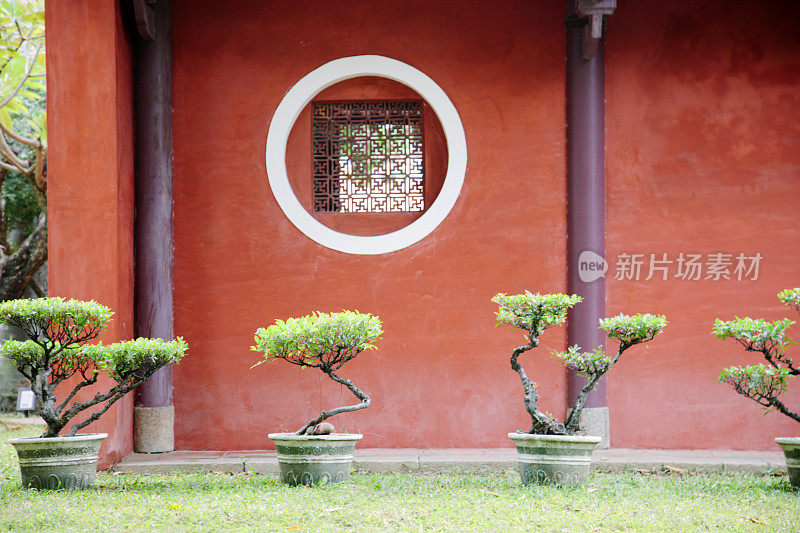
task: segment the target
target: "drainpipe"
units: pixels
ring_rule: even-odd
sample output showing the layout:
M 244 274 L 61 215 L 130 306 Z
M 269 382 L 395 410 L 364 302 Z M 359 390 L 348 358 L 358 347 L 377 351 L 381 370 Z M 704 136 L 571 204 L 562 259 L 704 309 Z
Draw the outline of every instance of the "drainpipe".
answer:
M 171 0 L 132 0 L 138 32 L 134 36 L 135 171 L 135 224 L 134 228 L 135 252 L 135 336 L 169 340 L 173 338 L 173 219 L 172 162 L 173 158 L 172 115 L 172 83 Z M 141 454 L 174 451 L 173 373 L 170 365 L 159 370 L 146 382 L 137 388 L 134 397 L 134 451 Z
M 616 1 L 567 0 L 566 34 L 567 62 L 566 72 L 567 150 L 567 286 L 569 292 L 582 296 L 585 300 L 570 311 L 567 323 L 568 345 L 576 344 L 584 350 L 591 350 L 605 345 L 605 337 L 598 328 L 598 320 L 605 316 L 605 271 L 601 266 L 605 253 L 605 193 L 604 170 L 605 143 L 604 74 L 604 44 L 602 36 L 603 18 L 613 11 Z M 587 433 L 603 437 L 598 447 L 608 447 L 610 442 L 609 415 L 606 399 L 606 385 L 604 377 L 588 396 L 581 425 Z M 587 380 L 580 374 L 568 369 L 567 382 L 567 405 L 572 405 Z

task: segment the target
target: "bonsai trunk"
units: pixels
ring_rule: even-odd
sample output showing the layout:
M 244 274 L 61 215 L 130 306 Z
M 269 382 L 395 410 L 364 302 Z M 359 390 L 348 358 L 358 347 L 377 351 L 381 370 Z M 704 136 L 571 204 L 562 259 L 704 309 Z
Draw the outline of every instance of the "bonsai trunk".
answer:
M 531 430 L 527 433 L 536 434 L 553 434 L 564 435 L 568 434 L 564 425 L 541 411 L 535 406 L 538 399 L 538 395 L 535 384 L 528 378 L 523 368 L 517 359 L 524 352 L 538 346 L 538 338 L 531 331 L 529 334 L 529 344 L 519 347 L 514 350 L 510 361 L 512 369 L 518 373 L 523 384 L 524 396 L 524 405 L 532 420 L 532 425 Z
M 361 402 L 355 405 L 338 407 L 329 411 L 322 411 L 319 417 L 313 419 L 304 425 L 296 434 L 303 435 L 309 427 L 314 428 L 319 424 L 329 418 L 338 414 L 346 412 L 350 412 L 366 408 L 370 405 L 370 398 L 356 387 L 350 380 L 336 375 L 332 371 L 322 368 L 321 370 L 327 374 L 333 380 L 346 386 Z

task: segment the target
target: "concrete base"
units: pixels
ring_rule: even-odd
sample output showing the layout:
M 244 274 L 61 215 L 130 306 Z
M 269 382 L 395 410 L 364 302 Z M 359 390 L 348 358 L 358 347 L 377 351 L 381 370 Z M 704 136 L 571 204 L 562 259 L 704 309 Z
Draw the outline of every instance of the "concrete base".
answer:
M 588 435 L 599 436 L 602 440 L 597 444 L 596 449 L 608 449 L 610 446 L 610 428 L 609 407 L 596 407 L 594 408 L 585 408 L 581 414 L 580 423 L 580 427 Z
M 135 453 L 161 453 L 174 451 L 174 406 L 164 407 L 134 407 L 133 434 L 133 448 Z

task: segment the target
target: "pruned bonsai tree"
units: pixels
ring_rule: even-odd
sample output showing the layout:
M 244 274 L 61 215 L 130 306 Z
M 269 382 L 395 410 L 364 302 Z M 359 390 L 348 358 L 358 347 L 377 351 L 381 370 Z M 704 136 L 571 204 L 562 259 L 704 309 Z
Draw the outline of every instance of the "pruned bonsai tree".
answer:
M 257 330 L 254 337 L 255 345 L 250 349 L 263 353 L 265 359 L 257 363 L 254 367 L 274 359 L 282 359 L 297 366 L 318 368 L 336 382 L 344 385 L 360 400 L 360 404 L 338 407 L 327 411 L 323 410 L 319 416 L 307 422 L 296 434 L 314 433 L 319 425 L 324 421 L 335 415 L 367 408 L 370 404 L 370 398 L 355 386 L 353 382 L 336 374 L 343 365 L 354 358 L 364 350 L 377 348 L 373 344 L 383 333 L 381 320 L 376 316 L 349 311 L 328 314 L 319 312 L 298 318 L 290 318 L 285 321 L 277 320 L 275 324 Z
M 740 318 L 730 321 L 715 320 L 713 335 L 719 338 L 737 340 L 748 352 L 761 352 L 768 365 L 734 366 L 722 369 L 717 380 L 732 385 L 735 391 L 753 400 L 768 411 L 778 411 L 800 423 L 800 415 L 790 410 L 779 398 L 787 389 L 786 381 L 789 377 L 800 375 L 800 368 L 785 351 L 791 342 L 786 335 L 787 331 L 795 322 L 787 318 L 773 322 L 762 319 Z M 800 311 L 800 288 L 782 290 L 778 295 L 779 300 L 796 311 Z
M 99 406 L 97 410 L 80 422 L 72 425 L 66 436 L 74 436 L 78 431 L 99 418 L 114 403 L 150 377 L 161 367 L 179 362 L 188 346 L 180 337 L 172 341 L 145 338 L 105 345 L 86 345 L 87 342 L 98 337 L 113 315 L 109 309 L 93 301 L 65 300 L 61 298 L 41 298 L 13 300 L 0 303 L 0 323 L 16 326 L 30 338 L 24 342 L 9 340 L 0 346 L 0 356 L 11 359 L 19 370 L 30 382 L 36 397 L 36 412 L 46 421 L 47 429 L 40 437 L 57 437 L 76 415 L 95 406 Z M 117 383 L 109 389 L 99 392 L 86 401 L 73 401 L 80 390 L 97 383 L 101 371 L 105 372 Z M 56 395 L 58 387 L 74 376 L 78 379 L 68 382 L 73 388 L 59 404 Z
M 501 293 L 491 299 L 500 307 L 496 314 L 497 325 L 509 325 L 525 331 L 525 344 L 514 349 L 510 360 L 512 369 L 519 374 L 524 389 L 524 405 L 532 420 L 531 434 L 572 435 L 580 429 L 580 418 L 588 395 L 600 379 L 620 358 L 623 352 L 632 346 L 652 340 L 667 324 L 665 317 L 647 314 L 641 314 L 630 316 L 621 314 L 615 317 L 600 319 L 600 326 L 610 338 L 618 341 L 617 352 L 612 356 L 606 355 L 600 347 L 592 351 L 582 353 L 577 345 L 563 352 L 554 352 L 568 368 L 581 372 L 587 377 L 587 381 L 567 415 L 564 424 L 552 415 L 537 409 L 538 392 L 536 384 L 528 378 L 518 359 L 521 354 L 538 346 L 539 338 L 546 329 L 565 322 L 567 311 L 584 299 L 576 295 L 531 293 L 527 291 L 523 294 L 509 295 Z

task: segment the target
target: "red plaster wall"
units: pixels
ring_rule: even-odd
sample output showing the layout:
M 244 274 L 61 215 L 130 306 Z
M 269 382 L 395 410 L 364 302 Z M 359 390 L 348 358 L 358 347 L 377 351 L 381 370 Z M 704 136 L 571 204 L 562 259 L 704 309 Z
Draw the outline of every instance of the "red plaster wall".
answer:
M 564 69 L 563 7 L 560 3 L 439 1 L 379 2 L 227 2 L 177 0 L 174 16 L 175 240 L 175 331 L 190 342 L 190 352 L 175 371 L 176 446 L 181 449 L 247 449 L 271 447 L 268 432 L 295 429 L 324 407 L 353 402 L 347 390 L 328 383 L 323 375 L 278 362 L 249 369 L 259 358 L 249 350 L 254 330 L 277 319 L 320 311 L 356 309 L 382 316 L 386 332 L 377 351 L 362 354 L 341 371 L 374 399 L 370 409 L 335 418 L 339 430 L 364 432 L 363 447 L 465 447 L 510 446 L 505 434 L 530 424 L 522 405 L 521 385 L 507 362 L 520 337 L 516 331 L 493 328 L 493 294 L 525 290 L 560 291 L 565 290 Z M 273 112 L 288 89 L 308 72 L 332 59 L 359 54 L 378 54 L 404 61 L 426 73 L 447 92 L 461 116 L 467 135 L 470 162 L 462 194 L 448 218 L 428 237 L 406 249 L 382 256 L 354 256 L 333 251 L 308 240 L 284 217 L 268 187 L 264 156 L 267 131 Z M 564 343 L 564 329 L 548 332 L 532 368 L 542 388 L 542 406 L 559 414 L 564 408 L 564 371 L 547 353 Z
M 175 1 L 175 329 L 190 342 L 191 351 L 175 372 L 176 444 L 181 449 L 249 449 L 270 447 L 267 432 L 294 429 L 322 408 L 352 401 L 347 392 L 314 373 L 277 362 L 250 370 L 258 355 L 249 351 L 253 330 L 278 318 L 346 308 L 381 314 L 387 331 L 378 351 L 364 354 L 343 371 L 374 399 L 369 410 L 337 417 L 340 430 L 364 432 L 363 447 L 458 447 L 509 446 L 505 433 L 527 425 L 518 380 L 508 367 L 508 354 L 520 339 L 514 331 L 493 328 L 491 296 L 498 291 L 565 290 L 564 44 L 561 2 L 348 2 L 230 2 L 222 10 L 215 1 Z M 610 18 L 607 51 L 607 173 L 608 313 L 649 311 L 668 314 L 669 330 L 645 348 L 631 350 L 608 378 L 613 446 L 632 447 L 774 449 L 773 436 L 796 434 L 796 427 L 778 415 L 762 416 L 757 406 L 714 380 L 720 367 L 752 361 L 737 345 L 714 340 L 709 333 L 714 317 L 752 314 L 774 319 L 788 315 L 773 296 L 780 288 L 797 285 L 800 144 L 798 9 L 790 2 L 626 2 Z M 436 231 L 412 247 L 383 256 L 361 257 L 334 252 L 310 241 L 287 221 L 268 188 L 263 156 L 269 119 L 286 91 L 306 73 L 334 58 L 374 53 L 405 61 L 429 75 L 449 94 L 465 125 L 470 159 L 464 189 L 453 211 Z M 623 253 L 761 253 L 764 257 L 757 281 L 614 280 L 615 257 Z M 546 354 L 564 343 L 563 329 L 548 331 L 537 354 L 528 358 L 529 371 L 542 386 L 542 407 L 561 415 L 564 409 L 564 370 Z M 798 406 L 797 392 L 788 401 Z
M 130 44 L 123 30 L 118 0 L 78 0 L 69 2 L 48 1 L 46 5 L 48 60 L 48 116 L 49 150 L 48 173 L 49 286 L 51 295 L 96 300 L 117 313 L 102 338 L 107 343 L 133 335 L 133 272 L 132 239 L 133 215 L 133 160 Z M 97 422 L 87 427 L 85 431 L 110 433 L 101 449 L 101 469 L 131 453 L 132 431 L 132 395 L 118 402 Z
M 760 253 L 764 256 L 757 281 L 614 280 L 613 269 L 608 284 L 608 312 L 655 311 L 667 314 L 671 325 L 648 349 L 630 350 L 608 381 L 608 399 L 611 410 L 613 446 L 627 447 L 775 449 L 774 436 L 797 435 L 797 424 L 776 413 L 765 416 L 754 402 L 736 394 L 728 385 L 714 383 L 721 367 L 762 362 L 732 341 L 715 340 L 709 333 L 715 317 L 756 316 L 774 320 L 787 316 L 799 319 L 774 298 L 779 289 L 798 286 L 800 174 L 800 5 L 790 1 L 685 1 L 679 2 L 622 2 L 608 24 L 606 56 L 607 136 L 607 251 L 612 263 L 620 253 L 668 254 L 673 259 L 678 253 Z M 795 393 L 786 398 L 789 406 L 800 409 L 800 391 L 795 383 Z

